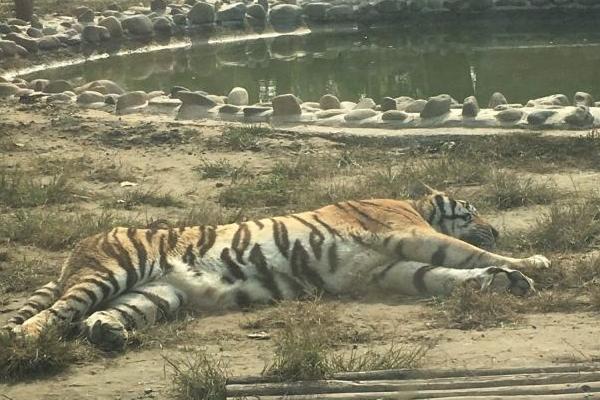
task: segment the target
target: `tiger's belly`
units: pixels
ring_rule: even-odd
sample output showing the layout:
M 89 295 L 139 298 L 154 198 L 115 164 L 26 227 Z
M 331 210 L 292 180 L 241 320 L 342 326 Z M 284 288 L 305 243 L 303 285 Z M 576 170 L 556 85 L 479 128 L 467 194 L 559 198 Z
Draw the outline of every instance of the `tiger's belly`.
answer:
M 268 244 L 260 245 L 243 254 L 237 254 L 229 248 L 222 248 L 198 260 L 192 265 L 183 262 L 181 258 L 170 258 L 171 272 L 161 278 L 186 294 L 189 306 L 195 309 L 204 309 L 213 310 L 242 307 L 257 303 L 266 303 L 286 299 L 293 299 L 321 293 L 339 294 L 353 291 L 369 282 L 370 272 L 375 268 L 389 261 L 387 257 L 373 251 L 357 247 L 355 243 L 348 241 L 333 241 L 323 244 L 323 251 L 320 255 L 293 248 L 287 256 Z

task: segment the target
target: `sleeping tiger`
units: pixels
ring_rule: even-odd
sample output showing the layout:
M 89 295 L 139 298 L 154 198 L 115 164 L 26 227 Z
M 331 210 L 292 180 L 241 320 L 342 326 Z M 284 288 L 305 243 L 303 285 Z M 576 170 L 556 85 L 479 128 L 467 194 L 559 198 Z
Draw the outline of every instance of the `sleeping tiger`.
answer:
M 416 200 L 378 199 L 340 202 L 309 212 L 218 226 L 198 226 L 164 229 L 115 228 L 108 232 L 91 236 L 79 242 L 65 263 L 58 279 L 38 289 L 9 321 L 6 327 L 13 332 L 35 337 L 49 327 L 64 328 L 75 325 L 94 343 L 105 348 L 117 349 L 124 346 L 130 332 L 172 315 L 184 305 L 197 310 L 224 309 L 299 297 L 316 292 L 341 294 L 371 277 L 383 287 L 407 294 L 448 294 L 457 284 L 474 280 L 482 289 L 507 290 L 519 295 L 533 291 L 533 281 L 515 269 L 523 267 L 545 268 L 551 264 L 540 254 L 521 260 L 492 253 L 498 233 L 491 225 L 482 219 L 472 205 L 428 188 L 428 193 Z

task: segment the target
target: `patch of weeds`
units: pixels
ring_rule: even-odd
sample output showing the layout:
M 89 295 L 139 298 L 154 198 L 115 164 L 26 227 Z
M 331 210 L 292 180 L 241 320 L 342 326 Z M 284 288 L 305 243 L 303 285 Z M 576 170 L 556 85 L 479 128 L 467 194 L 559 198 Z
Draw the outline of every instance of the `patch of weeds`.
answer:
M 275 164 L 271 171 L 272 174 L 284 177 L 293 181 L 302 181 L 330 176 L 337 172 L 340 172 L 341 168 L 336 159 L 330 155 L 300 155 L 291 161 L 280 161 Z
M 441 325 L 446 327 L 466 330 L 475 329 L 482 329 L 514 323 L 520 320 L 518 313 L 519 309 L 519 303 L 517 299 L 504 293 L 497 293 L 483 292 L 468 285 L 461 285 L 455 289 L 449 297 L 443 299 L 439 299 L 434 303 L 437 308 L 434 313 Z
M 223 360 L 215 357 L 202 350 L 198 351 L 186 351 L 187 355 L 183 358 L 179 359 L 164 358 L 166 365 L 171 369 L 172 377 L 172 392 L 175 399 L 182 400 L 226 400 L 226 384 L 228 373 L 227 367 Z
M 260 148 L 260 140 L 271 132 L 271 128 L 259 125 L 233 126 L 228 126 L 222 134 L 221 138 L 224 144 L 231 149 L 237 151 L 256 150 Z
M 522 312 L 539 312 L 543 313 L 552 312 L 576 312 L 581 310 L 584 304 L 582 300 L 575 294 L 558 290 L 548 290 L 541 292 L 524 302 L 522 306 Z
M 287 205 L 290 201 L 292 187 L 289 180 L 282 176 L 270 174 L 271 175 L 262 176 L 252 180 L 246 180 L 228 187 L 223 190 L 219 196 L 219 203 L 227 207 L 274 207 Z
M 20 292 L 36 288 L 48 282 L 58 271 L 54 268 L 50 268 L 47 262 L 39 259 L 28 259 L 23 257 L 21 261 L 12 261 L 6 264 L 0 264 L 0 293 Z
M 549 210 L 538 219 L 531 230 L 527 234 L 527 240 L 534 248 L 553 251 L 574 251 L 587 249 L 597 244 L 600 233 L 600 197 L 596 194 L 580 199 L 576 199 L 566 204 L 554 204 L 550 206 Z
M 88 169 L 92 161 L 90 157 L 84 154 L 83 156 L 71 158 L 43 157 L 37 158 L 35 161 L 35 168 L 41 173 L 45 175 L 62 175 L 60 174 L 72 175 Z
M 137 178 L 133 172 L 132 168 L 126 166 L 121 163 L 112 163 L 105 165 L 103 162 L 102 166 L 97 167 L 92 169 L 89 173 L 89 179 L 103 183 L 107 183 L 129 181 L 135 182 Z
M 207 179 L 230 178 L 235 181 L 243 177 L 246 177 L 250 175 L 247 169 L 247 163 L 244 163 L 240 166 L 235 166 L 231 164 L 231 162 L 225 159 L 218 159 L 220 160 L 210 161 L 204 160 L 201 164 L 194 168 L 201 176 L 202 178 Z
M 177 220 L 175 226 L 187 226 L 210 225 L 219 225 L 231 223 L 237 221 L 240 216 L 236 213 L 228 211 L 213 202 L 205 201 L 199 204 L 195 204 L 193 208 L 188 211 L 187 213 Z
M 598 311 L 600 311 L 600 285 L 590 285 L 587 290 L 588 291 L 589 301 L 591 306 L 593 310 Z
M 118 225 L 125 226 L 135 226 L 140 224 L 136 221 L 124 220 L 109 212 L 104 212 L 99 215 L 85 213 L 72 215 L 48 212 L 33 212 L 19 209 L 13 216 L 0 215 L 0 235 L 19 243 L 32 245 L 49 250 L 61 250 L 69 247 L 81 239 L 106 230 Z
M 458 185 L 481 184 L 486 182 L 490 177 L 490 173 L 489 164 L 482 162 L 477 158 L 470 159 L 462 157 L 455 157 L 444 154 L 441 158 L 419 160 L 401 165 L 400 174 L 405 177 L 406 182 L 420 181 L 438 189 L 442 189 L 446 188 L 450 185 Z
M 139 348 L 160 348 L 173 347 L 182 343 L 188 343 L 192 340 L 196 339 L 197 335 L 187 329 L 192 320 L 185 315 L 182 315 L 174 320 L 160 323 L 135 331 L 128 337 L 128 346 Z
M 18 336 L 14 337 L 6 333 L 0 333 L 0 376 L 0 380 L 13 381 L 27 379 L 46 375 L 52 375 L 65 369 L 75 361 L 86 357 L 86 349 L 74 342 L 65 340 L 53 330 L 44 331 L 38 338 L 31 338 Z
M 28 207 L 33 207 L 51 204 L 60 204 L 69 202 L 73 200 L 73 189 L 68 179 L 65 175 L 57 175 L 53 177 L 46 183 L 34 180 L 22 171 L 16 170 L 11 172 L 3 171 L 0 175 L 0 203 L 13 208 Z
M 367 371 L 395 369 L 412 369 L 418 367 L 429 350 L 429 346 L 417 345 L 399 345 L 392 343 L 389 347 L 382 351 L 378 351 L 373 349 L 369 349 L 365 352 L 360 352 L 357 347 L 353 347 L 352 351 L 346 356 L 337 353 L 330 356 L 330 368 L 336 372 L 344 372 Z
M 579 285 L 585 285 L 594 282 L 600 283 L 600 255 L 595 255 L 593 256 L 585 258 L 576 263 L 574 273 Z
M 530 177 L 523 177 L 515 173 L 497 170 L 491 176 L 490 182 L 485 186 L 482 204 L 488 204 L 500 210 L 504 210 L 508 209 L 536 204 L 551 204 L 558 196 L 558 190 L 555 185 L 550 182 L 537 182 Z
M 145 205 L 155 207 L 174 207 L 181 208 L 185 206 L 185 203 L 168 193 L 159 193 L 152 190 L 133 190 L 127 192 L 122 200 L 117 203 L 118 206 L 129 210 L 141 205 Z

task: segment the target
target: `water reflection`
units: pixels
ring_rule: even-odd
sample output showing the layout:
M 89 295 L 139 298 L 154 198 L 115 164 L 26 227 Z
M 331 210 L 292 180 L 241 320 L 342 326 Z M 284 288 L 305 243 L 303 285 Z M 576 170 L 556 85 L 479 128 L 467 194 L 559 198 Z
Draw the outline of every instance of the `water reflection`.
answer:
M 190 49 L 167 50 L 99 60 L 92 63 L 37 73 L 29 77 L 80 79 L 87 81 L 98 79 L 111 79 L 131 90 L 169 90 L 174 84 L 224 95 L 235 85 L 248 89 L 252 101 L 267 101 L 277 94 L 292 92 L 307 102 L 317 100 L 323 93 L 332 93 L 344 100 L 357 100 L 362 94 L 379 100 L 383 96 L 409 96 L 421 98 L 446 92 L 459 100 L 474 94 L 485 100 L 493 91 L 502 91 L 511 102 L 524 102 L 531 98 L 561 92 L 570 95 L 581 89 L 599 97 L 600 35 L 593 32 L 568 34 L 543 32 L 534 34 L 484 34 L 466 32 L 449 32 L 425 35 L 387 28 L 340 34 L 314 34 L 303 36 L 286 35 L 273 38 L 218 45 L 197 43 Z

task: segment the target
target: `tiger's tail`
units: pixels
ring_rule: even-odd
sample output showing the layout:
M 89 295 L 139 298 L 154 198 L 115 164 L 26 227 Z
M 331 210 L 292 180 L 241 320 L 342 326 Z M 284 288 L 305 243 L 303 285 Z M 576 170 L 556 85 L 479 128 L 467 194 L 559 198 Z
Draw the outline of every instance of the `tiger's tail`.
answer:
M 57 281 L 51 281 L 37 290 L 29 297 L 24 305 L 18 310 L 14 316 L 9 319 L 7 323 L 2 329 L 12 330 L 16 327 L 23 324 L 25 321 L 44 310 L 49 308 L 54 304 L 61 294 L 61 288 Z

